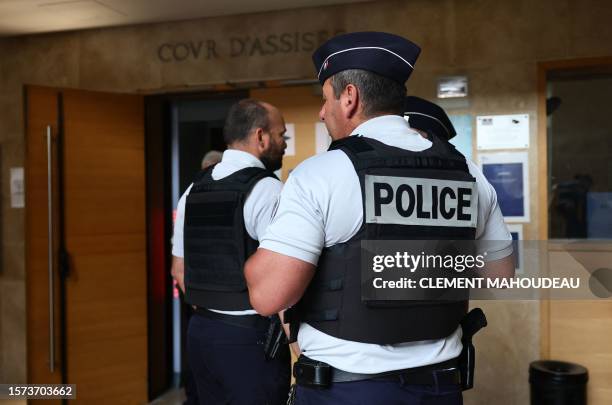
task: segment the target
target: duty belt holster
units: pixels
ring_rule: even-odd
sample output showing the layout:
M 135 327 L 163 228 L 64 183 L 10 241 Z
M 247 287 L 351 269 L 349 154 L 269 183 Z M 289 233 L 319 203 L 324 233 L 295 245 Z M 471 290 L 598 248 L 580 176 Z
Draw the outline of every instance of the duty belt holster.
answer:
M 259 330 L 266 329 L 265 339 L 263 342 L 263 349 L 266 360 L 274 359 L 281 345 L 286 343 L 284 331 L 279 316 L 265 317 L 257 314 L 236 316 L 216 312 L 203 308 L 195 307 L 195 313 L 210 319 L 216 320 L 229 325 L 244 328 L 253 328 Z
M 293 372 L 297 385 L 315 388 L 320 388 L 322 389 L 327 388 L 331 385 L 332 379 L 332 367 L 326 363 L 310 359 L 302 355 L 294 365 Z
M 270 323 L 266 335 L 264 345 L 264 354 L 267 361 L 271 360 L 275 358 L 279 348 L 282 344 L 286 344 L 285 334 L 282 325 L 281 321 L 278 315 L 276 315 L 270 318 Z
M 289 325 L 289 336 L 287 336 L 287 343 L 293 343 L 297 342 L 297 336 L 299 331 L 300 323 L 300 319 L 298 311 L 298 304 L 285 310 L 284 315 L 284 323 Z
M 461 322 L 462 332 L 462 341 L 463 347 L 462 352 L 459 358 L 459 368 L 461 372 L 461 384 L 464 391 L 473 388 L 474 384 L 475 358 L 475 349 L 472 340 L 473 336 L 481 329 L 487 326 L 487 321 L 483 311 L 479 308 L 475 308 L 468 313 Z

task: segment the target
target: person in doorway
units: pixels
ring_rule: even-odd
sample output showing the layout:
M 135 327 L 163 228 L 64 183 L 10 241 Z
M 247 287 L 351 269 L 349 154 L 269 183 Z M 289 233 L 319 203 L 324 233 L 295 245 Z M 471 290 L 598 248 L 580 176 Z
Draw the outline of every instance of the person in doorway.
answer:
M 271 314 L 286 309 L 286 320 L 290 322 L 292 338 L 297 337 L 302 354 L 294 368 L 297 385 L 296 404 L 462 404 L 462 390 L 458 359 L 462 351 L 462 329 L 460 324 L 467 312 L 467 301 L 441 301 L 401 305 L 367 305 L 361 300 L 360 277 L 361 240 L 409 239 L 490 239 L 507 241 L 500 250 L 488 252 L 487 261 L 501 273 L 513 271 L 511 238 L 490 187 L 461 154 L 443 142 L 427 140 L 411 129 L 403 118 L 406 81 L 413 70 L 421 48 L 404 38 L 382 32 L 357 32 L 334 37 L 317 49 L 313 56 L 316 74 L 323 87 L 323 105 L 319 114 L 334 141 L 327 152 L 308 159 L 294 169 L 282 191 L 276 216 L 245 266 L 245 275 L 252 305 L 260 314 Z M 461 218 L 457 209 L 424 221 L 418 218 L 416 212 L 390 201 L 398 186 L 407 194 L 411 186 L 420 185 L 419 206 L 432 213 L 434 188 L 447 188 L 457 196 L 459 184 L 471 191 L 464 196 Z M 385 203 L 384 219 L 378 208 Z M 432 198 L 424 199 L 425 192 Z
M 264 345 L 269 339 L 273 319 L 259 315 L 250 305 L 243 273 L 243 264 L 257 246 L 275 211 L 282 185 L 272 172 L 281 168 L 285 147 L 285 124 L 279 109 L 267 103 L 245 98 L 230 108 L 224 127 L 224 139 L 228 147 L 219 163 L 202 170 L 180 200 L 177 209 L 177 217 L 184 214 L 184 224 L 176 223 L 173 251 L 174 259 L 172 274 L 185 295 L 185 302 L 195 307 L 195 315 L 190 319 L 187 336 L 187 350 L 201 404 L 225 404 L 250 405 L 281 404 L 286 400 L 290 378 L 290 359 L 287 345 L 281 345 L 275 353 L 264 352 Z
M 201 162 L 201 170 L 205 170 L 206 169 L 210 166 L 214 165 L 218 163 L 222 160 L 223 153 L 219 151 L 215 150 L 211 150 L 204 155 Z

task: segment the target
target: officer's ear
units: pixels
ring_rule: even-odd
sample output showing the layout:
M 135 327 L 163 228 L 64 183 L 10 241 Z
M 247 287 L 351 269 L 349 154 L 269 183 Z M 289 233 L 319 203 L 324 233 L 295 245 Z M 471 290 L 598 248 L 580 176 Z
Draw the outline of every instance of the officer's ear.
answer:
M 346 119 L 351 119 L 357 114 L 358 110 L 358 106 L 360 101 L 360 97 L 359 90 L 355 85 L 349 83 L 345 88 L 341 95 L 340 99 L 341 107 L 343 114 Z
M 267 149 L 270 142 L 270 138 L 269 136 L 263 128 L 257 128 L 255 131 L 254 136 L 257 147 L 260 151 L 263 151 Z

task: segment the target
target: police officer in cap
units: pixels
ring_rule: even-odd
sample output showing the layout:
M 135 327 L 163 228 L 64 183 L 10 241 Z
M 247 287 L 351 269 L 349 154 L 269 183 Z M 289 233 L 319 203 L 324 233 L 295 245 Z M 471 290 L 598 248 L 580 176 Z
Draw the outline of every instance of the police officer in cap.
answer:
M 427 139 L 429 134 L 445 140 L 449 141 L 456 136 L 456 131 L 446 112 L 438 105 L 422 98 L 414 96 L 409 96 L 405 98 L 404 115 L 408 121 L 410 127 L 420 133 Z
M 489 252 L 488 259 L 495 260 L 499 271 L 513 271 L 512 262 L 506 258 L 512 253 L 511 239 L 491 188 L 482 175 L 446 142 L 425 139 L 410 128 L 403 117 L 406 82 L 414 67 L 421 48 L 400 36 L 378 32 L 359 32 L 337 36 L 324 43 L 313 55 L 316 73 L 323 88 L 324 103 L 319 114 L 333 140 L 329 151 L 306 160 L 294 169 L 282 191 L 278 210 L 257 251 L 244 266 L 252 305 L 262 314 L 271 314 L 292 307 L 285 315 L 303 353 L 294 367 L 297 384 L 296 404 L 421 404 L 425 400 L 438 404 L 461 404 L 462 398 L 458 361 L 462 349 L 461 322 L 467 311 L 467 302 L 436 302 L 413 305 L 409 303 L 400 306 L 368 305 L 361 301 L 360 278 L 360 244 L 363 239 L 435 239 L 472 239 L 487 238 L 507 241 L 501 249 Z M 465 206 L 461 218 L 455 208 L 448 219 L 440 215 L 426 220 L 392 200 L 401 181 L 404 192 L 418 183 L 431 197 L 434 186 L 450 188 L 445 207 L 456 207 L 457 179 L 470 188 L 463 201 Z M 422 195 L 417 204 L 430 213 L 432 209 Z
M 201 404 L 273 405 L 285 403 L 290 382 L 290 358 L 287 345 L 276 346 L 273 352 L 267 349 L 270 343 L 280 343 L 272 334 L 274 318 L 261 316 L 251 307 L 243 270 L 244 262 L 255 250 L 275 211 L 282 185 L 272 172 L 280 168 L 286 144 L 284 135 L 286 131 L 284 120 L 278 109 L 270 104 L 250 99 L 244 99 L 233 105 L 228 112 L 224 128 L 224 139 L 228 146 L 220 162 L 201 171 L 179 201 L 175 226 L 173 275 L 185 295 L 185 302 L 195 307 L 195 314 L 190 318 L 187 335 L 187 350 Z

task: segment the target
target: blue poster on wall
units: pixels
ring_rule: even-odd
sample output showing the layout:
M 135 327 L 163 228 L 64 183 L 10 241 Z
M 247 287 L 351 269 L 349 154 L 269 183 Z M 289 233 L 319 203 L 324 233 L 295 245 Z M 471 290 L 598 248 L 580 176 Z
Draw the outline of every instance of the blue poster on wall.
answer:
M 499 205 L 503 215 L 506 217 L 521 217 L 525 215 L 524 207 L 522 165 L 521 163 L 501 163 L 497 164 L 483 164 L 483 172 L 485 176 L 489 181 L 496 191 Z
M 449 118 L 453 125 L 457 134 L 450 142 L 455 145 L 456 149 L 468 159 L 472 159 L 472 116 L 468 114 L 464 115 L 449 115 Z
M 507 220 L 522 221 L 529 221 L 529 196 L 528 177 L 527 173 L 528 163 L 527 153 L 521 152 L 517 153 L 493 154 L 479 154 L 482 170 L 484 175 L 496 191 L 498 203 L 502 213 Z

